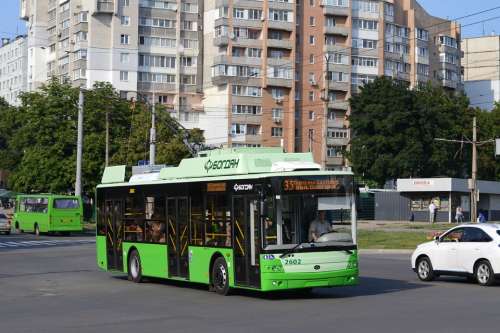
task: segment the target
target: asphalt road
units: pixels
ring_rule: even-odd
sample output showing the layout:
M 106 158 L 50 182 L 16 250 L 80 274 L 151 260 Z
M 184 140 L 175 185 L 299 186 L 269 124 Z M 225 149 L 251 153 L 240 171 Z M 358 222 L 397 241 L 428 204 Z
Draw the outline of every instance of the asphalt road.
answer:
M 293 293 L 263 294 L 253 292 L 239 291 L 225 298 L 208 292 L 204 286 L 155 280 L 140 284 L 131 283 L 122 276 L 98 271 L 95 264 L 94 244 L 82 244 L 77 242 L 90 237 L 71 237 L 72 244 L 0 249 L 0 332 L 234 332 L 455 332 L 498 331 L 500 324 L 500 286 L 486 288 L 458 279 L 444 279 L 431 283 L 420 283 L 410 269 L 407 254 L 366 254 L 361 257 L 361 286 L 329 289 L 315 289 L 311 295 L 297 295 Z M 0 244 L 12 238 L 0 235 Z M 32 240 L 33 236 L 28 235 L 20 238 Z M 65 241 L 69 238 L 54 237 Z

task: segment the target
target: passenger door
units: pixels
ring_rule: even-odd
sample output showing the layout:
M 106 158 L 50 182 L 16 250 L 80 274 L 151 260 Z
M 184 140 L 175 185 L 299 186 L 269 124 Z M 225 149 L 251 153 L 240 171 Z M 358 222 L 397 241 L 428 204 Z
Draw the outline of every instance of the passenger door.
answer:
M 473 227 L 465 227 L 464 230 L 464 234 L 462 242 L 460 244 L 458 251 L 458 263 L 461 271 L 471 273 L 473 273 L 474 265 L 478 259 L 482 258 L 487 257 L 489 253 L 488 249 L 492 240 L 484 231 L 479 228 Z
M 170 277 L 177 277 L 188 278 L 188 244 L 189 234 L 188 225 L 189 207 L 187 198 L 167 198 L 167 241 L 168 245 L 167 249 L 168 253 L 168 271 Z
M 432 251 L 431 258 L 432 265 L 434 270 L 443 271 L 459 271 L 458 260 L 458 251 L 459 243 L 463 236 L 464 232 L 463 228 L 457 228 L 450 231 L 440 238 L 440 242 L 436 243 Z
M 104 216 L 105 220 L 106 244 L 108 269 L 117 270 L 123 270 L 122 244 L 123 236 L 123 223 L 122 218 L 123 214 L 122 207 L 122 201 L 113 200 L 115 201 L 106 201 L 105 206 L 105 212 Z
M 233 199 L 233 212 L 232 212 L 234 231 L 234 240 L 233 245 L 235 260 L 235 284 L 241 286 L 245 286 L 260 287 L 260 227 L 260 201 L 255 197 L 234 196 Z

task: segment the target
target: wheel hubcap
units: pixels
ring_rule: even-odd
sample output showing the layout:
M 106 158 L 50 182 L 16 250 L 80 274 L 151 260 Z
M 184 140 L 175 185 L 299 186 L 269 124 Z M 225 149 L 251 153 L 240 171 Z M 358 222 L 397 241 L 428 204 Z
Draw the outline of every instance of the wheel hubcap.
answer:
M 483 284 L 488 282 L 490 276 L 490 272 L 489 267 L 485 264 L 481 264 L 478 268 L 477 274 L 477 278 L 479 282 Z
M 214 281 L 215 285 L 220 289 L 222 289 L 225 287 L 227 279 L 227 273 L 225 267 L 222 265 L 220 265 L 216 273 Z
M 137 257 L 135 257 L 132 259 L 131 266 L 131 273 L 134 278 L 136 278 L 138 275 L 138 269 L 139 265 Z
M 421 261 L 419 265 L 418 271 L 420 276 L 424 279 L 428 277 L 430 269 L 428 263 L 425 261 Z

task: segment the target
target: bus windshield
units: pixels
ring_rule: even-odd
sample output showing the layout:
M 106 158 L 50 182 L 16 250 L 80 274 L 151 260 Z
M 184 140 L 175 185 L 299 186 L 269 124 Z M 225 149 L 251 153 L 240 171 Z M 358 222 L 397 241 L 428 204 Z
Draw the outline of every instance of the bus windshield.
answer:
M 351 216 L 352 210 L 352 187 L 344 181 L 340 181 L 334 178 L 321 178 L 293 180 L 294 187 L 290 187 L 290 179 L 282 180 L 280 195 L 268 195 L 265 200 L 263 222 L 263 245 L 265 249 L 287 249 L 304 243 L 315 246 L 334 246 L 353 245 Z

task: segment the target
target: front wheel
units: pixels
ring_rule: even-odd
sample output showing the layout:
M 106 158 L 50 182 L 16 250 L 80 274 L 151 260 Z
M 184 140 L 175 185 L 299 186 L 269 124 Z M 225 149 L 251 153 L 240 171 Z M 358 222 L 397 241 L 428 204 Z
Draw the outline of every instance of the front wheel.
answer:
M 434 280 L 435 276 L 430 259 L 427 257 L 423 257 L 417 261 L 417 266 L 416 264 L 418 278 L 422 281 L 426 281 L 426 282 Z
M 474 275 L 479 285 L 484 286 L 489 286 L 493 285 L 495 281 L 494 274 L 492 268 L 490 264 L 487 260 L 484 260 L 479 262 L 476 266 Z
M 128 265 L 128 279 L 136 283 L 140 283 L 142 280 L 142 269 L 141 262 L 139 254 L 136 250 L 133 250 L 129 258 Z
M 217 293 L 221 295 L 227 295 L 229 292 L 229 275 L 226 262 L 222 256 L 216 259 L 212 268 L 212 280 L 213 290 Z

